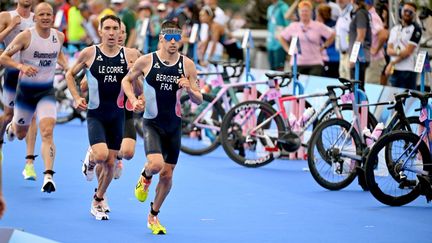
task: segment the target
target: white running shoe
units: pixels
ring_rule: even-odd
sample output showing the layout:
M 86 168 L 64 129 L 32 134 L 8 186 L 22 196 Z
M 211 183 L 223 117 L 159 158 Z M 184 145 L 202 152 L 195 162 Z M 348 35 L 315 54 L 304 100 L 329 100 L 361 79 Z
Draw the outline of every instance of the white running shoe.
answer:
M 122 173 L 123 166 L 122 161 L 123 160 L 116 160 L 114 172 L 114 179 L 119 179 Z
M 91 211 L 90 211 L 93 216 L 95 216 L 95 219 L 98 220 L 109 220 L 109 217 L 104 210 L 101 204 L 94 204 L 92 201 L 91 206 Z
M 92 181 L 94 177 L 95 171 L 95 169 L 94 171 L 96 165 L 95 163 L 90 161 L 90 157 L 89 159 L 92 149 L 91 151 L 91 147 L 90 146 L 86 154 L 84 161 L 83 160 L 82 171 L 83 175 L 86 177 L 87 181 Z
M 8 123 L 6 126 L 6 131 L 5 129 L 6 136 L 8 140 L 8 141 L 12 142 L 15 138 L 15 135 L 12 130 L 12 122 Z
M 102 207 L 106 213 L 110 212 L 110 208 L 108 204 L 106 195 L 104 195 L 103 198 L 105 200 L 101 201 L 102 205 Z M 97 188 L 94 189 L 95 193 L 97 192 Z
M 44 182 L 42 187 L 41 190 L 43 192 L 45 192 L 50 193 L 55 191 L 56 190 L 54 181 L 53 180 L 52 175 L 48 174 L 45 174 L 44 178 Z

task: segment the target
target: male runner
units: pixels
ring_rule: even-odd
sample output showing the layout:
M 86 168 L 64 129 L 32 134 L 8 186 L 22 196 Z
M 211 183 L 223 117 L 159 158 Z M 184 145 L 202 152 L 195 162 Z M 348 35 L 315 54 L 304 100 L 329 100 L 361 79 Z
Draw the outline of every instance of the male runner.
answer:
M 121 175 L 123 166 L 122 161 L 123 158 L 129 160 L 133 157 L 135 152 L 136 138 L 136 131 L 134 121 L 134 117 L 131 104 L 130 103 L 126 104 L 127 100 L 126 96 L 122 101 L 120 96 L 120 106 L 124 106 L 125 117 L 124 130 L 123 137 L 120 150 L 115 162 L 114 179 L 119 179 Z M 83 173 L 87 179 L 87 180 L 91 181 L 94 176 L 94 171 L 96 171 L 96 175 L 99 181 L 101 179 L 101 175 L 102 167 L 96 166 L 94 170 L 93 170 L 89 170 L 89 159 L 90 155 L 91 147 L 90 147 L 87 152 L 86 156 L 83 162 Z M 132 63 L 142 55 L 138 50 L 130 48 L 124 48 L 129 50 L 133 56 L 128 60 L 128 69 L 134 64 Z M 120 34 L 118 39 L 118 43 L 121 47 L 125 45 L 126 35 L 126 28 L 123 22 L 121 24 Z M 87 91 L 88 87 L 87 79 L 85 77 L 81 82 L 80 86 L 81 92 Z M 107 201 L 107 199 L 104 195 L 103 206 L 105 212 L 110 212 L 110 208 Z M 97 190 L 95 188 L 95 193 Z
M 32 0 L 19 0 L 16 9 L 12 11 L 0 12 L 0 49 L 4 50 L 12 41 L 17 35 L 26 29 L 34 26 L 34 13 L 31 12 Z M 2 150 L 4 133 L 7 124 L 11 122 L 13 115 L 13 109 L 18 79 L 19 70 L 9 67 L 5 69 L 2 102 L 4 106 L 4 111 L 0 118 L 0 150 Z M 33 163 L 35 158 L 34 151 L 37 129 L 35 120 L 33 117 L 26 140 L 27 147 L 26 156 L 26 164 L 23 173 L 24 179 L 29 180 L 36 180 L 36 174 Z M 13 59 L 19 62 L 19 52 L 13 56 Z M 2 160 L 2 154 L 0 151 L 0 162 Z
M 173 172 L 178 159 L 181 139 L 181 122 L 180 97 L 184 89 L 194 103 L 200 104 L 203 99 L 197 84 L 197 73 L 194 63 L 188 58 L 178 53 L 181 37 L 181 28 L 174 21 L 167 21 L 162 24 L 159 39 L 160 50 L 140 57 L 135 63 L 131 71 L 122 81 L 124 91 L 131 103 L 135 112 L 143 111 L 144 107 L 143 100 L 135 96 L 132 83 L 136 83 L 139 76 L 144 74 L 144 96 L 145 100 L 144 123 L 144 142 L 147 161 L 136 186 L 135 193 L 136 198 L 142 202 L 146 200 L 153 175 L 160 173 L 154 202 L 150 204 L 150 213 L 148 217 L 147 225 L 153 234 L 166 234 L 166 229 L 160 223 L 157 216 L 164 200 L 171 189 Z
M 39 126 L 42 139 L 41 151 L 45 166 L 44 179 L 43 185 L 41 191 L 49 193 L 55 191 L 55 184 L 52 178 L 54 173 L 53 166 L 55 155 L 55 146 L 53 140 L 53 131 L 56 119 L 56 105 L 53 84 L 56 66 L 58 62 L 63 68 L 67 67 L 67 62 L 61 51 L 61 47 L 64 40 L 64 35 L 60 32 L 51 28 L 53 21 L 53 9 L 48 3 L 39 3 L 35 9 L 35 27 L 28 29 L 17 35 L 2 54 L 0 58 L 0 64 L 16 69 L 20 71 L 14 109 L 14 114 L 11 122 L 6 127 L 6 134 L 9 140 L 13 140 L 16 135 L 20 140 L 24 138 L 28 132 L 31 121 L 35 112 L 39 121 Z M 20 51 L 20 62 L 18 62 L 11 57 Z
M 80 54 L 76 63 L 67 73 L 66 77 L 69 89 L 74 98 L 76 108 L 82 110 L 88 109 L 87 117 L 89 142 L 91 146 L 88 167 L 93 168 L 96 164 L 102 168 L 101 175 L 98 182 L 98 187 L 93 199 L 91 206 L 91 212 L 97 220 L 108 220 L 109 218 L 103 204 L 104 196 L 109 185 L 113 178 L 115 160 L 118 154 L 123 136 L 124 116 L 124 109 L 116 103 L 121 94 L 121 80 L 126 74 L 129 61 L 134 56 L 131 50 L 125 49 L 118 44 L 118 40 L 120 32 L 120 19 L 113 15 L 107 15 L 102 18 L 100 22 L 99 34 L 101 35 L 101 44 L 85 48 Z M 86 69 L 89 91 L 89 101 L 88 106 L 85 98 L 80 97 L 73 76 L 84 68 Z

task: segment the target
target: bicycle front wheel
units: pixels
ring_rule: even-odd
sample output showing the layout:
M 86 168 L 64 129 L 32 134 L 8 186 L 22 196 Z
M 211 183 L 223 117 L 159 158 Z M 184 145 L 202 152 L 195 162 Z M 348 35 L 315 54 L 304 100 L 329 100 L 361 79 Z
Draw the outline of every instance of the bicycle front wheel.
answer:
M 278 138 L 283 135 L 285 127 L 282 119 L 272 107 L 266 103 L 258 101 L 247 101 L 239 104 L 232 108 L 226 115 L 223 120 L 221 127 L 221 140 L 223 148 L 229 157 L 235 162 L 246 167 L 259 167 L 267 164 L 274 160 L 274 152 L 278 152 L 277 143 Z
M 344 188 L 350 184 L 355 178 L 357 174 L 356 170 L 361 162 L 352 158 L 361 155 L 362 149 L 361 139 L 355 129 L 346 121 L 342 119 L 333 118 L 320 123 L 312 134 L 308 149 L 308 164 L 311 174 L 316 181 L 323 187 L 330 190 L 339 190 Z
M 372 195 L 379 201 L 386 205 L 395 206 L 401 206 L 409 203 L 416 199 L 420 194 L 420 188 L 418 183 L 416 171 L 429 170 L 431 165 L 426 163 L 431 163 L 430 153 L 426 144 L 422 141 L 416 150 L 415 145 L 419 142 L 420 138 L 415 134 L 405 131 L 394 131 L 385 135 L 377 141 L 369 152 L 365 165 L 365 170 L 366 182 Z

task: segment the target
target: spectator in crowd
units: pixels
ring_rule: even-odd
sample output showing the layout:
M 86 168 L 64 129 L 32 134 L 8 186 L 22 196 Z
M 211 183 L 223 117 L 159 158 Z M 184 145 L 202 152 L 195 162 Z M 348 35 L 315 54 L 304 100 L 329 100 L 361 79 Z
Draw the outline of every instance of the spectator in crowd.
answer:
M 323 53 L 324 61 L 324 71 L 323 76 L 328 77 L 335 78 L 339 78 L 339 54 L 336 49 L 334 41 Z M 334 30 L 335 24 L 336 26 L 336 21 L 331 18 L 332 10 L 330 6 L 325 3 L 323 3 L 318 6 L 317 11 L 317 21 L 323 23 Z M 322 39 L 323 43 L 325 40 L 323 37 Z
M 215 52 L 216 48 L 216 43 L 221 43 L 224 47 L 230 59 L 235 60 L 243 60 L 243 50 L 239 46 L 236 39 L 232 38 L 229 32 L 226 27 L 219 24 L 214 21 L 215 16 L 213 9 L 206 5 L 201 9 L 200 14 L 200 22 L 209 25 L 209 38 L 206 40 L 201 42 L 199 48 L 204 56 L 204 50 L 207 50 L 208 46 L 210 50 L 207 58 L 202 57 L 201 60 L 214 60 L 213 56 Z M 209 46 L 210 39 L 212 42 Z
M 140 2 L 137 8 L 138 10 L 138 18 L 136 22 L 136 29 L 135 34 L 131 38 L 136 47 L 138 47 L 141 52 L 143 47 L 145 41 L 148 41 L 148 53 L 152 52 L 157 50 L 159 40 L 160 24 L 160 20 L 158 15 L 153 13 L 153 9 L 152 5 L 149 1 L 145 0 Z M 145 19 L 149 19 L 149 23 L 147 35 L 147 39 L 145 38 L 146 36 L 141 36 L 141 29 L 145 20 Z
M 68 18 L 69 22 L 67 28 L 67 39 L 69 40 L 69 44 L 74 44 L 79 50 L 82 45 L 84 39 L 85 39 L 86 34 L 85 30 L 82 25 L 83 17 L 80 12 L 79 7 L 81 1 L 79 0 L 71 0 L 70 2 L 71 6 L 68 12 Z
M 68 19 L 70 6 L 68 2 L 65 0 L 54 0 L 55 10 L 56 14 L 60 14 L 58 13 L 62 14 L 62 17 L 60 25 L 56 28 L 60 31 L 64 33 L 65 37 L 64 45 L 67 46 L 69 39 L 68 41 L 68 36 L 67 29 L 69 25 L 69 23 Z
M 335 40 L 336 49 L 339 53 L 340 58 L 339 67 L 339 76 L 343 78 L 350 79 L 350 75 L 349 52 L 348 54 L 349 46 L 349 28 L 351 20 L 351 12 L 353 8 L 349 0 L 337 0 L 338 5 L 341 9 L 341 14 L 337 20 L 335 28 L 336 34 L 336 42 Z
M 415 62 L 415 54 L 417 53 L 422 33 L 421 29 L 415 21 L 417 8 L 416 4 L 409 2 L 403 5 L 401 16 L 402 22 L 396 25 L 391 29 L 388 43 L 387 54 L 391 57 L 391 61 L 387 66 L 385 71 L 386 75 L 391 75 L 389 80 L 392 86 L 411 89 L 416 89 L 417 73 L 414 72 Z
M 104 16 L 109 15 L 116 15 L 114 11 L 111 8 L 107 7 L 106 1 L 104 0 L 89 0 L 88 3 L 89 8 L 93 16 L 95 17 L 91 17 L 93 24 L 95 30 L 98 30 L 99 24 L 99 22 Z
M 369 67 L 367 67 L 365 76 L 366 82 L 370 83 L 381 84 L 381 75 L 382 75 L 386 65 L 386 62 L 383 47 L 388 38 L 389 33 L 387 29 L 385 29 L 383 22 L 377 12 L 373 5 L 373 0 L 365 0 L 366 6 L 370 15 L 371 19 L 371 26 L 372 42 L 370 51 L 371 55 L 371 61 Z
M 79 8 L 80 12 L 83 18 L 81 24 L 85 30 L 86 35 L 84 36 L 83 40 L 88 46 L 91 45 L 98 44 L 100 43 L 100 39 L 98 34 L 93 24 L 94 21 L 97 17 L 91 13 L 91 12 L 88 5 L 84 3 L 80 3 Z
M 298 5 L 298 10 L 300 18 L 300 21 L 291 23 L 289 26 L 284 29 L 279 37 L 279 41 L 287 53 L 289 49 L 288 41 L 291 41 L 293 37 L 297 36 L 300 48 L 297 61 L 299 73 L 309 75 L 322 76 L 324 63 L 322 55 L 322 51 L 330 46 L 334 42 L 335 34 L 333 30 L 322 23 L 312 20 L 312 13 L 313 7 L 311 2 L 307 0 L 303 0 Z M 322 38 L 327 40 L 322 44 Z M 293 65 L 293 59 L 291 59 L 291 65 Z
M 277 36 L 290 22 L 284 18 L 284 14 L 289 8 L 288 4 L 287 4 L 282 0 L 272 0 L 272 4 L 268 7 L 267 12 L 267 19 L 268 23 L 267 25 L 268 35 L 266 40 L 268 57 L 269 62 L 271 70 L 283 70 L 285 65 L 287 54 L 279 42 Z
M 370 24 L 371 20 L 365 4 L 364 0 L 354 0 L 353 7 L 352 18 L 351 22 L 349 26 L 349 53 L 351 54 L 355 42 L 360 42 L 361 46 L 358 57 L 358 60 L 360 64 L 359 73 L 360 88 L 364 91 L 365 73 L 366 69 L 370 63 L 370 59 L 371 37 L 372 37 Z M 351 77 L 355 79 L 355 64 L 350 62 L 351 72 Z
M 318 9 L 320 5 L 326 5 L 330 7 L 330 9 L 331 17 L 330 15 L 331 20 L 336 21 L 339 17 L 341 14 L 341 9 L 337 3 L 327 0 L 314 0 L 314 1 L 316 5 L 316 10 L 315 14 L 318 18 Z
M 124 46 L 131 48 L 135 44 L 131 38 L 128 37 L 136 35 L 135 31 L 136 19 L 134 12 L 129 9 L 125 0 L 111 0 L 111 2 L 113 6 L 113 8 L 117 15 L 122 21 L 125 25 L 126 27 L 126 45 Z

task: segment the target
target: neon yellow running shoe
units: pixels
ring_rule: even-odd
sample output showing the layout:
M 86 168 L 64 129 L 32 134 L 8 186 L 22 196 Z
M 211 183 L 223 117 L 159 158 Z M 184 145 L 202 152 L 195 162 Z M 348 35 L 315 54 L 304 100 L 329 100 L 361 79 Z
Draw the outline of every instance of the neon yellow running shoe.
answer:
M 141 175 L 136 185 L 135 192 L 135 196 L 140 202 L 144 202 L 147 198 L 150 184 L 151 184 L 151 180 L 148 180 L 142 176 Z
M 24 177 L 25 180 L 36 180 L 36 175 L 37 177 L 34 167 L 35 166 L 31 163 L 26 163 L 25 167 L 22 173 Z
M 148 219 L 147 226 L 152 232 L 152 234 L 158 235 L 165 234 L 167 233 L 166 228 L 160 224 L 159 219 L 156 217 L 158 216 L 154 216 L 150 214 L 149 213 Z

